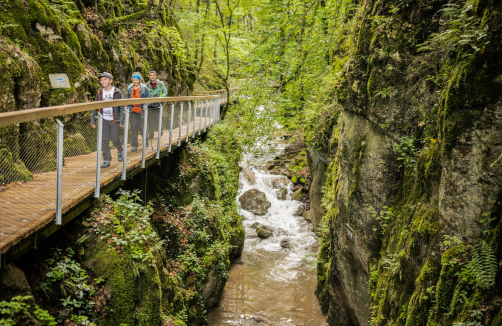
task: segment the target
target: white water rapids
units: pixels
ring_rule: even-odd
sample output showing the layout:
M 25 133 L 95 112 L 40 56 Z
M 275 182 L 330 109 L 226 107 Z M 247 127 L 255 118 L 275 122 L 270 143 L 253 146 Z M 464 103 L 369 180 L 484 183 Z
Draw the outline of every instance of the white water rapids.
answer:
M 247 179 L 241 171 L 240 178 L 241 185 L 240 195 L 250 189 L 256 189 L 264 193 L 271 206 L 265 216 L 259 216 L 241 209 L 246 236 L 242 257 L 231 268 L 221 301 L 209 314 L 208 321 L 210 325 L 326 325 L 325 318 L 321 313 L 317 299 L 314 294 L 316 278 L 315 259 L 318 247 L 318 239 L 312 231 L 312 226 L 302 217 L 293 215 L 302 203 L 291 200 L 293 184 L 289 181 L 287 200 L 279 200 L 276 196 L 278 189 L 274 189 L 271 181 L 281 176 L 271 174 L 263 168 L 264 164 L 283 154 L 288 142 L 278 136 L 262 148 L 263 154 L 256 156 L 247 155 L 241 164 L 242 168 L 250 168 L 256 179 L 254 184 Z M 256 229 L 251 227 L 256 222 L 268 226 L 273 230 L 273 236 L 267 239 L 257 238 Z M 290 240 L 290 248 L 282 248 L 280 244 L 285 237 Z

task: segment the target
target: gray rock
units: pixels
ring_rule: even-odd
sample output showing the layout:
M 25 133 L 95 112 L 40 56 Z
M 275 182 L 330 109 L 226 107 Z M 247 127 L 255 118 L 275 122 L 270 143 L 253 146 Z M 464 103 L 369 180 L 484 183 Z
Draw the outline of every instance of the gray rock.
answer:
M 251 227 L 252 228 L 256 229 L 261 227 L 264 225 L 258 222 L 256 222 L 252 224 Z
M 277 198 L 280 200 L 286 200 L 287 196 L 287 189 L 285 188 L 281 188 L 276 194 Z
M 251 189 L 247 191 L 242 195 L 239 199 L 242 208 L 253 213 L 257 215 L 265 215 L 272 204 L 267 200 L 264 193 L 256 189 Z
M 305 211 L 305 207 L 304 205 L 300 205 L 296 211 L 294 215 L 297 216 L 303 216 L 303 215 Z
M 303 216 L 307 222 L 312 223 L 313 223 L 312 221 L 313 209 L 311 209 L 309 210 L 304 212 L 303 215 Z
M 271 184 L 274 189 L 280 189 L 287 186 L 290 182 L 290 181 L 287 177 L 283 176 L 279 176 L 279 177 L 274 178 L 271 180 Z
M 268 238 L 274 235 L 270 227 L 264 225 L 260 227 L 255 231 L 257 232 L 257 236 L 261 238 Z
M 293 194 L 292 199 L 293 200 L 300 201 L 302 196 L 302 188 L 297 189 Z
M 290 248 L 291 245 L 290 238 L 283 238 L 280 243 L 280 246 L 283 248 Z
M 307 162 L 311 172 L 312 178 L 312 182 L 309 193 L 310 205 L 312 211 L 310 215 L 314 230 L 317 228 L 325 212 L 322 203 L 322 199 L 324 195 L 324 187 L 326 183 L 327 175 L 327 171 L 330 161 L 328 157 L 321 152 L 314 149 L 308 149 L 307 154 Z
M 249 167 L 246 167 L 242 169 L 242 173 L 246 180 L 247 179 L 251 185 L 254 185 L 256 182 L 256 177 L 255 175 Z

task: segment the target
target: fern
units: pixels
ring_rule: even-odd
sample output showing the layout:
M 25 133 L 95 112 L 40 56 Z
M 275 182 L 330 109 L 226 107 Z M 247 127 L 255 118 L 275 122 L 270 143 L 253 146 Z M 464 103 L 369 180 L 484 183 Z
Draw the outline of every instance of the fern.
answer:
M 494 286 L 498 267 L 497 259 L 494 251 L 492 247 L 483 240 L 478 246 L 477 250 L 473 253 L 473 259 L 469 262 L 468 269 L 471 275 L 475 280 L 478 286 L 482 289 L 488 289 Z

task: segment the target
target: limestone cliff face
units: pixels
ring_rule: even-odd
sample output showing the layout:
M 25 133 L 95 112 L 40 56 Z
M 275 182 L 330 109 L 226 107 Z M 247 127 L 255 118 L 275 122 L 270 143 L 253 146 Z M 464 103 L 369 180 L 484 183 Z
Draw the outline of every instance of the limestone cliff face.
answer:
M 326 226 L 319 256 L 317 293 L 331 325 L 451 325 L 455 322 L 502 323 L 498 299 L 501 295 L 501 275 L 499 266 L 502 256 L 500 231 L 502 187 L 502 165 L 499 161 L 502 153 L 502 60 L 500 56 L 502 3 L 495 1 L 474 1 L 460 2 L 436 1 L 426 5 L 419 1 L 402 2 L 366 0 L 355 14 L 352 51 L 337 86 L 336 99 L 343 109 L 336 128 L 339 158 L 333 159 L 329 167 L 324 201 Z M 490 272 L 472 272 L 476 259 L 488 252 L 491 259 Z M 478 274 L 489 275 L 489 285 L 477 280 Z M 480 310 L 480 315 L 474 316 L 471 312 Z

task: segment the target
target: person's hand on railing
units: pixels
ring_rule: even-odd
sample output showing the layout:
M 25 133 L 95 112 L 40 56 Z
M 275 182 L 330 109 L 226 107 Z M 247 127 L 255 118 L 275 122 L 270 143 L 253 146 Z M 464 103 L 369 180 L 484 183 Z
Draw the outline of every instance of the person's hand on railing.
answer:
M 95 124 L 91 124 L 92 127 L 95 128 L 96 128 L 96 125 Z

